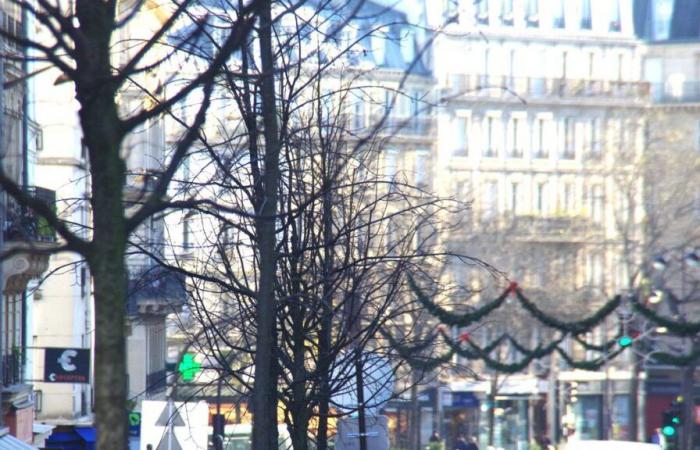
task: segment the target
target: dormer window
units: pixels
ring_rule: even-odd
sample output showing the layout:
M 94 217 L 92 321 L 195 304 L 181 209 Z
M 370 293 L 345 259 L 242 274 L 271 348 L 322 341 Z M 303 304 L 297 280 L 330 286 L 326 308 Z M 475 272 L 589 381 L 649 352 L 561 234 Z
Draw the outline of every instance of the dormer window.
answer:
M 501 9 L 501 21 L 503 25 L 508 26 L 513 26 L 513 0 L 502 0 Z
M 617 32 L 621 31 L 620 5 L 619 0 L 612 0 L 610 7 L 610 18 L 609 31 L 613 32 Z
M 554 5 L 552 17 L 553 21 L 552 24 L 553 28 L 557 29 L 561 29 L 565 28 L 565 13 L 564 4 L 565 0 L 555 0 Z
M 581 0 L 581 20 L 580 25 L 581 29 L 585 30 L 589 30 L 592 28 L 591 5 L 591 0 Z
M 528 0 L 526 14 L 526 23 L 527 27 L 534 28 L 539 27 L 539 0 Z
M 478 24 L 487 25 L 489 24 L 488 0 L 477 0 L 478 2 L 476 10 L 476 20 Z

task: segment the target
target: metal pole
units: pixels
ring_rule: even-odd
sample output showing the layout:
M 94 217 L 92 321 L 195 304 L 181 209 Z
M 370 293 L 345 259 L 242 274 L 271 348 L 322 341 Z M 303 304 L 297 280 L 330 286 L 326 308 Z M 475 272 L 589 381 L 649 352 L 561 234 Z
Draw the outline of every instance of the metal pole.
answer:
M 6 149 L 4 145 L 4 126 L 5 122 L 4 103 L 4 82 L 5 78 L 4 65 L 4 58 L 0 56 L 0 170 L 2 170 Z M 4 251 L 4 233 L 6 225 L 6 198 L 4 190 L 0 190 L 0 251 Z M 4 335 L 4 330 L 2 324 L 4 321 L 3 313 L 5 300 L 4 290 L 5 282 L 2 270 L 2 260 L 0 262 L 0 335 Z M 4 347 L 0 345 L 0 375 L 0 384 L 3 384 L 3 379 L 4 364 L 1 363 L 4 361 Z M 4 54 L 4 38 L 0 38 L 0 53 Z M 0 23 L 4 23 L 4 12 L 0 9 Z M 4 425 L 4 419 L 2 414 L 0 414 L 0 426 Z
M 548 383 L 548 403 L 547 414 L 548 432 L 550 440 L 554 444 L 558 442 L 558 421 L 557 417 L 558 405 L 558 399 L 556 386 L 558 377 L 558 362 L 556 353 L 552 353 L 550 360 L 550 367 Z
M 215 428 L 215 432 L 213 437 L 214 441 L 214 446 L 215 450 L 223 450 L 223 429 L 224 425 L 223 421 L 221 421 L 221 401 L 222 379 L 222 375 L 220 372 L 217 383 L 217 408 Z M 222 422 L 220 426 L 218 422 Z

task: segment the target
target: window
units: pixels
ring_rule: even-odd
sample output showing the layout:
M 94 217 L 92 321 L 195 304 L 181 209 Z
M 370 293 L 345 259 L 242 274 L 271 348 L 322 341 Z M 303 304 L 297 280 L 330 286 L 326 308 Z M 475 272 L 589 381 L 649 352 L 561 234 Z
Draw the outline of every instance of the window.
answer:
M 501 0 L 501 21 L 502 25 L 509 26 L 513 26 L 513 0 Z
M 453 155 L 462 156 L 468 156 L 470 117 L 458 116 L 453 121 L 455 141 L 453 151 Z
M 482 200 L 483 216 L 484 219 L 494 218 L 498 210 L 497 206 L 498 196 L 498 185 L 496 181 L 488 181 L 484 183 L 484 188 Z
M 397 174 L 398 164 L 398 156 L 397 152 L 393 150 L 385 151 L 384 158 L 384 176 L 387 181 L 393 181 Z
M 426 179 L 428 167 L 428 161 L 429 153 L 424 150 L 418 150 L 415 154 L 415 180 L 416 186 L 421 186 L 426 183 Z
M 497 123 L 496 118 L 491 116 L 487 116 L 484 120 L 485 124 L 484 126 L 485 144 L 484 156 L 489 157 L 496 157 L 498 153 L 498 139 L 499 139 Z
M 510 210 L 514 215 L 518 213 L 519 197 L 520 184 L 516 182 L 512 182 L 510 188 L 511 186 L 510 193 Z
M 589 139 L 588 148 L 590 152 L 590 157 L 596 159 L 600 159 L 602 152 L 602 126 L 601 119 L 595 118 L 590 121 L 589 128 Z
M 364 128 L 365 124 L 364 109 L 364 103 L 361 99 L 357 99 L 353 106 L 353 124 L 354 128 L 359 129 Z
M 476 15 L 475 19 L 478 24 L 487 25 L 489 24 L 489 19 L 488 0 L 475 0 L 479 3 L 476 4 Z
M 553 28 L 557 29 L 561 29 L 565 28 L 565 0 L 554 0 L 552 15 L 553 22 L 552 23 Z
M 603 283 L 603 259 L 600 253 L 587 254 L 587 281 L 590 286 L 600 287 Z
M 603 201 L 604 199 L 602 186 L 596 185 L 591 188 L 590 201 L 590 205 L 591 217 L 594 223 L 601 223 L 603 218 Z
M 570 213 L 574 212 L 575 207 L 574 202 L 575 199 L 574 194 L 574 187 L 572 183 L 565 183 L 563 187 L 561 204 L 560 206 L 563 212 Z
M 535 28 L 539 26 L 539 0 L 528 0 L 527 4 L 526 15 L 526 26 L 530 28 Z
M 580 28 L 586 30 L 590 30 L 592 25 L 591 12 L 591 0 L 581 0 L 581 17 Z
M 575 123 L 573 118 L 568 117 L 564 119 L 564 145 L 562 149 L 561 158 L 564 159 L 573 159 L 575 154 Z
M 612 0 L 610 3 L 610 16 L 609 31 L 613 31 L 616 32 L 621 31 L 620 6 L 619 0 Z
M 523 155 L 523 143 L 524 121 L 523 117 L 512 117 L 510 125 L 510 134 L 509 139 L 510 143 L 509 156 L 513 158 L 521 158 Z
M 533 153 L 535 158 L 548 158 L 549 156 L 547 141 L 547 130 L 550 126 L 546 118 L 539 117 L 534 121 L 533 138 Z
M 548 209 L 547 200 L 547 186 L 546 182 L 539 182 L 536 186 L 535 208 L 537 212 L 543 215 L 548 212 L 547 207 Z

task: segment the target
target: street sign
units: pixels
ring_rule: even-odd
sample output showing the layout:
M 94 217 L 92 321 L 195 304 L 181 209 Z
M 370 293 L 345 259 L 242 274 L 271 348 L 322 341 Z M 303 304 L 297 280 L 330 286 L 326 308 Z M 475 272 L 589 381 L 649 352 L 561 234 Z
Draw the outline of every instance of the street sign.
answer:
M 141 413 L 139 412 L 130 411 L 128 414 L 128 432 L 130 437 L 140 437 L 141 419 Z
M 144 400 L 141 404 L 142 414 L 140 445 L 140 450 L 147 450 L 149 444 L 152 450 L 204 449 L 208 448 L 208 439 L 209 429 L 208 425 L 209 409 L 205 401 L 195 402 L 176 402 Z
M 56 383 L 83 383 L 88 384 L 90 376 L 90 350 L 78 348 L 46 348 L 44 360 L 44 381 Z

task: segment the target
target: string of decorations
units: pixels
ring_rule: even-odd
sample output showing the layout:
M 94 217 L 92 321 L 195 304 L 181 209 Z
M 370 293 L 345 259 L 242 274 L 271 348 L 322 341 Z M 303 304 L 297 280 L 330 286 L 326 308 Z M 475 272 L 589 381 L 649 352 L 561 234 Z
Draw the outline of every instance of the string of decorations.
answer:
M 688 337 L 697 335 L 700 331 L 700 322 L 690 322 L 675 320 L 663 316 L 639 302 L 638 296 L 630 296 L 629 299 L 635 311 L 639 312 L 644 317 L 654 323 L 658 326 L 667 328 L 671 334 Z
M 408 282 L 411 289 L 416 296 L 416 298 L 428 311 L 433 316 L 441 323 L 451 326 L 466 327 L 479 321 L 495 310 L 501 307 L 504 303 L 510 291 L 506 290 L 497 298 L 474 310 L 461 313 L 449 311 L 429 299 L 428 297 L 418 285 L 412 276 L 408 275 Z
M 617 309 L 621 302 L 621 296 L 617 295 L 607 302 L 592 315 L 583 319 L 575 321 L 564 321 L 551 316 L 545 313 L 540 309 L 522 293 L 515 283 L 511 283 L 510 291 L 514 292 L 523 307 L 534 317 L 543 324 L 552 328 L 575 335 L 579 335 L 589 331 L 600 323 L 614 311 Z

